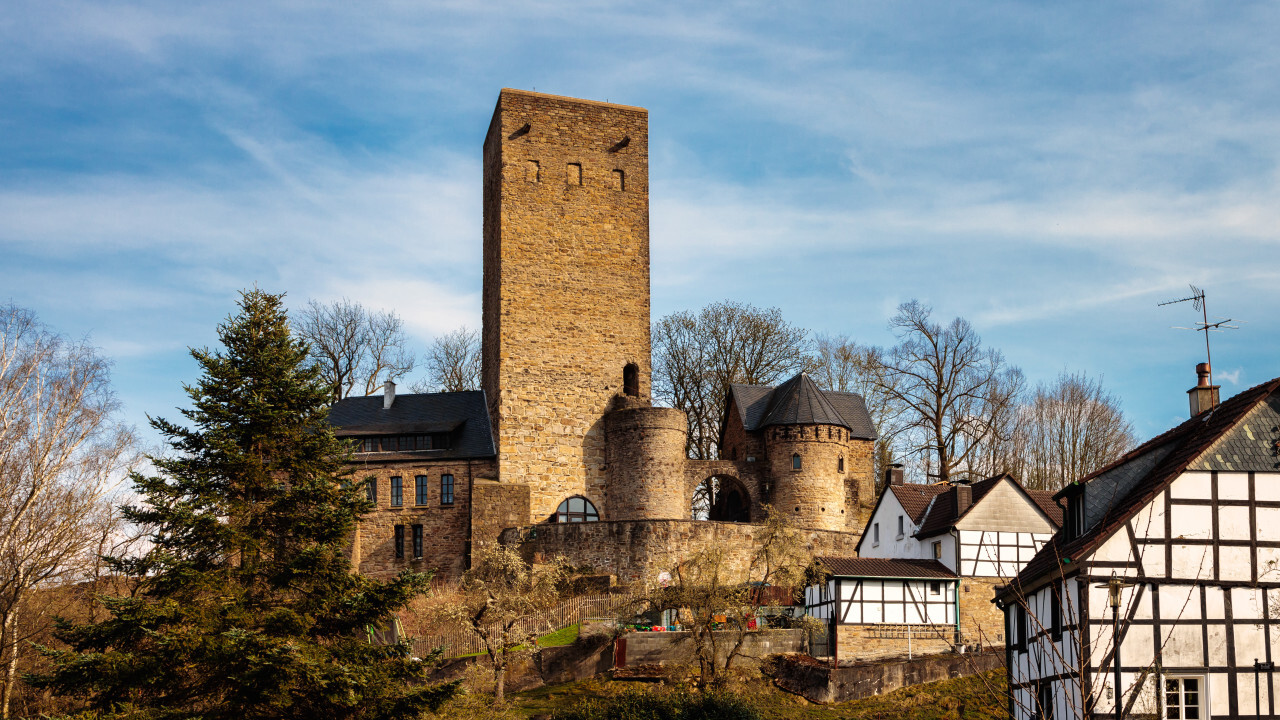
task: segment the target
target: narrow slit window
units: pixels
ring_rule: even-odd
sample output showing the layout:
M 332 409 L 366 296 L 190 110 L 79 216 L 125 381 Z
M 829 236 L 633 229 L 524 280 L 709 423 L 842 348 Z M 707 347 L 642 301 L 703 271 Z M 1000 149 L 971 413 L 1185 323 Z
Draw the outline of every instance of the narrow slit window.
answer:
M 577 185 L 579 186 L 583 184 L 582 177 L 582 165 L 579 163 L 569 163 L 567 166 L 567 182 L 571 185 Z
M 624 368 L 623 378 L 624 394 L 630 397 L 639 397 L 639 386 L 638 365 L 634 363 L 628 363 Z
M 845 472 L 845 462 L 843 457 L 838 457 L 838 472 L 842 473 Z
M 614 190 L 625 191 L 625 174 L 623 170 L 619 169 L 612 170 L 612 185 Z
M 441 505 L 450 505 L 454 504 L 454 476 L 450 474 L 443 474 L 440 479 L 441 489 Z
M 540 165 L 538 161 L 534 160 L 528 160 L 525 165 L 525 178 L 527 182 L 535 183 L 540 181 Z

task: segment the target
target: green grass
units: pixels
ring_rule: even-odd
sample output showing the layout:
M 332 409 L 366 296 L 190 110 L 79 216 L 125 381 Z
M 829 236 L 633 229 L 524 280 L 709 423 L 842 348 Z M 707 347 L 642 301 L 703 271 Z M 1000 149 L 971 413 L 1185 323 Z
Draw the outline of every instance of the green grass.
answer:
M 574 624 L 539 637 L 536 644 L 541 647 L 552 647 L 570 645 L 578 638 L 580 629 L 580 624 Z
M 1005 675 L 1003 669 L 984 674 L 913 686 L 884 695 L 836 705 L 817 705 L 778 689 L 767 680 L 761 680 L 740 688 L 738 692 L 767 720 L 1007 720 L 1005 700 Z M 628 692 L 635 692 L 639 684 L 594 679 L 581 682 L 541 688 L 511 696 L 513 712 L 526 717 L 561 714 L 580 708 L 590 700 L 609 701 Z M 670 690 L 652 685 L 642 685 L 641 691 L 661 694 Z

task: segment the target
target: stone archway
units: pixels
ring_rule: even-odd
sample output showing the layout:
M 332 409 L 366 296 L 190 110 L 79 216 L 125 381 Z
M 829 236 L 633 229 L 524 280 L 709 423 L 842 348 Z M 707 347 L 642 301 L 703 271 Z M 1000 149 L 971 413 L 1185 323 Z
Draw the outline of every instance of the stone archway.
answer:
M 745 486 L 735 477 L 721 474 L 709 476 L 696 485 L 693 493 L 690 511 L 692 519 L 726 522 L 750 522 L 751 497 Z

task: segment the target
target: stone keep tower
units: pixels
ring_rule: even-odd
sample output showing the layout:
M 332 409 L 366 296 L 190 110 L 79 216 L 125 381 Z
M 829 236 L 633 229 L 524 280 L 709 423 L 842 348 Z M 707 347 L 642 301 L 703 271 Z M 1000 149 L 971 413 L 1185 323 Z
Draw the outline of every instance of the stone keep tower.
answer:
M 647 115 L 646 109 L 505 89 L 501 92 L 484 144 L 483 387 L 487 395 L 497 443 L 500 482 L 528 484 L 532 522 L 544 521 L 567 496 L 582 495 L 595 504 L 604 520 L 610 516 L 605 494 L 606 461 L 604 415 L 620 392 L 647 405 L 650 373 L 650 319 Z

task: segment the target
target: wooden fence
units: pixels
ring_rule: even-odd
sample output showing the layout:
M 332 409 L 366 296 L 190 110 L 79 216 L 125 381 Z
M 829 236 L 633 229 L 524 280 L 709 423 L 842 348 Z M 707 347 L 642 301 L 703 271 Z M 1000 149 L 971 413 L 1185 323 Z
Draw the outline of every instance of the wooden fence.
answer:
M 517 635 L 541 635 L 589 620 L 614 620 L 634 600 L 630 594 L 618 593 L 572 597 L 566 600 L 550 611 L 520 620 L 512 631 Z M 485 653 L 484 641 L 474 631 L 466 628 L 458 628 L 445 631 L 437 631 L 413 641 L 414 656 L 424 657 L 436 648 L 443 648 L 445 658 Z

